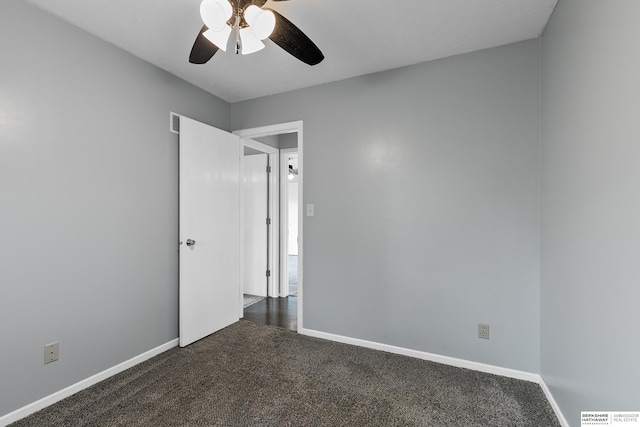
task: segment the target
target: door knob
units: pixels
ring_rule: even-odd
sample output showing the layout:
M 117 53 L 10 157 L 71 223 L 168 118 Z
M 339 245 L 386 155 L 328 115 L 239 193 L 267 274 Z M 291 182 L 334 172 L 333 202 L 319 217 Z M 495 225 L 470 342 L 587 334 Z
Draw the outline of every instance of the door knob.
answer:
M 195 245 L 195 240 L 189 239 L 187 239 L 186 244 L 186 245 L 190 247 Z

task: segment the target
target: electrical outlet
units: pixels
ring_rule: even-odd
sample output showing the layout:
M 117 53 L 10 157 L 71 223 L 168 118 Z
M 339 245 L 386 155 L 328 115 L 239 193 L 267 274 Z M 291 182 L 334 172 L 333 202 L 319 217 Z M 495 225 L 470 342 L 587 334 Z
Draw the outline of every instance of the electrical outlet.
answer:
M 483 339 L 489 339 L 489 324 L 478 324 L 478 338 Z
M 59 354 L 59 344 L 58 342 L 54 342 L 49 344 L 45 345 L 44 350 L 44 363 L 47 364 L 58 360 Z

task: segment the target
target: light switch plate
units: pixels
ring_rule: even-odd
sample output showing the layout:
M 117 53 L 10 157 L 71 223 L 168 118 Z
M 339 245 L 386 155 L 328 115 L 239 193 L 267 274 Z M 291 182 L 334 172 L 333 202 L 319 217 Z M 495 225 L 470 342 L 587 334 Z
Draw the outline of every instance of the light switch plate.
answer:
M 314 204 L 307 204 L 306 207 L 306 216 L 311 217 L 315 216 L 314 215 Z

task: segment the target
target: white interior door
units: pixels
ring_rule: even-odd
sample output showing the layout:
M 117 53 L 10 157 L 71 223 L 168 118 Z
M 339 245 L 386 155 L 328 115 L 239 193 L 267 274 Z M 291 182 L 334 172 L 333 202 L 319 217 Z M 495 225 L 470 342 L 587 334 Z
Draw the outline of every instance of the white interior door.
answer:
M 243 164 L 243 210 L 244 220 L 243 224 L 244 244 L 244 258 L 243 293 L 267 297 L 268 280 L 266 273 L 268 266 L 268 227 L 266 222 L 268 215 L 268 176 L 267 172 L 268 158 L 267 154 L 244 155 Z
M 240 236 L 239 223 L 240 181 L 239 176 L 240 144 L 239 137 L 185 117 L 180 117 L 180 300 L 179 304 L 180 330 L 180 346 L 183 347 L 237 321 L 240 292 Z

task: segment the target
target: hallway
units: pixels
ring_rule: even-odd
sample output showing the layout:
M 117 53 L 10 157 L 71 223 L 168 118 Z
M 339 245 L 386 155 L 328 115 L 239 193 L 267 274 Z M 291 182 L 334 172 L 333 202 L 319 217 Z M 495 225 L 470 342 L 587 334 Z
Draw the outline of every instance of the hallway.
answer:
M 293 296 L 282 298 L 267 298 L 249 306 L 244 309 L 244 315 L 243 319 L 257 323 L 276 326 L 294 331 L 297 331 L 297 297 Z

